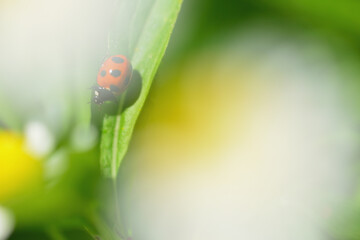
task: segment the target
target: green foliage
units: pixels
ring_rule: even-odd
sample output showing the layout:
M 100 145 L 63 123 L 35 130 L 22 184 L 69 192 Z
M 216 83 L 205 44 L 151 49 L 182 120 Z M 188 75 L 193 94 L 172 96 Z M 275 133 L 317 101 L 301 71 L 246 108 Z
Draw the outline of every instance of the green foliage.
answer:
M 120 102 L 117 115 L 108 115 L 104 117 L 101 145 L 101 157 L 100 161 L 103 174 L 108 177 L 115 178 L 121 163 L 127 151 L 133 130 L 137 119 L 143 106 L 147 96 L 153 79 L 158 68 L 167 46 L 182 2 L 181 0 L 154 0 L 148 4 L 138 5 L 134 11 L 135 21 L 137 17 L 146 17 L 145 21 L 140 25 L 136 25 L 133 31 L 135 36 L 129 40 L 131 44 L 135 43 L 133 53 L 129 56 L 132 61 L 133 68 L 138 71 L 142 79 L 140 95 L 134 104 L 124 110 Z M 116 38 L 116 34 L 109 35 Z M 111 38 L 110 44 L 114 41 Z M 113 51 L 110 45 L 111 53 Z M 119 49 L 115 46 L 114 49 Z

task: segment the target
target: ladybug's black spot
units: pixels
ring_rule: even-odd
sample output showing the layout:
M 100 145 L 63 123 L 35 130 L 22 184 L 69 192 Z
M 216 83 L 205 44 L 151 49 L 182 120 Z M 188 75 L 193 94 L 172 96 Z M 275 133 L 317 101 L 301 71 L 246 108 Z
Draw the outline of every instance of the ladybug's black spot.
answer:
M 106 71 L 104 70 L 102 70 L 100 74 L 103 78 L 106 74 Z
M 116 63 L 123 63 L 124 61 L 124 59 L 120 57 L 112 57 L 112 61 Z
M 119 77 L 121 75 L 121 71 L 116 69 L 114 70 L 110 70 L 110 74 L 114 77 Z

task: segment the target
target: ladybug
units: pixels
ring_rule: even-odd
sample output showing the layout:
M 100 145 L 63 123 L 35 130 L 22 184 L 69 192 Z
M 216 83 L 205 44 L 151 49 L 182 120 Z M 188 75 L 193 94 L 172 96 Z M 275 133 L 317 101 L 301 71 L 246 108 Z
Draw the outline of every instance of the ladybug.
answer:
M 130 62 L 125 56 L 121 55 L 113 55 L 106 59 L 103 63 L 98 73 L 97 78 L 97 85 L 93 86 L 92 88 L 94 92 L 93 97 L 93 102 L 97 104 L 102 104 L 106 101 L 116 101 L 118 96 L 119 96 L 126 90 L 129 85 L 131 79 L 132 73 L 132 67 Z

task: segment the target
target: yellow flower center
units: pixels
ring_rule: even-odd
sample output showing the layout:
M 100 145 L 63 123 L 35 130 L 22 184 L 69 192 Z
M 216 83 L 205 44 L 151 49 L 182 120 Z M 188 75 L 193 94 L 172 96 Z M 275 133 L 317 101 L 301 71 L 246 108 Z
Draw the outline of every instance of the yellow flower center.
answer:
M 24 146 L 24 139 L 20 136 L 13 133 L 7 132 L 0 132 L 0 202 L 5 200 L 25 190 L 32 183 L 41 176 L 41 162 L 36 159 L 27 152 Z

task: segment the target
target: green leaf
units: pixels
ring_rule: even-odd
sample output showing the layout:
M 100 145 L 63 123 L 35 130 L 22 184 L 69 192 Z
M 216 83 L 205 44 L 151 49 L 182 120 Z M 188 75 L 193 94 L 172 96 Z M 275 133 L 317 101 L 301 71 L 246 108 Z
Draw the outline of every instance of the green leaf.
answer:
M 123 110 L 122 107 L 124 98 L 123 97 L 116 115 L 106 115 L 103 122 L 101 145 L 101 155 L 100 163 L 103 174 L 107 177 L 116 178 L 118 170 L 127 151 L 136 121 L 146 100 L 152 81 L 158 68 L 167 46 L 183 0 L 161 0 L 135 1 L 131 0 L 119 5 L 120 10 L 116 14 L 116 24 L 111 28 L 109 36 L 109 54 L 123 54 L 125 51 L 131 60 L 134 70 L 138 71 L 142 78 L 141 91 L 139 96 L 135 102 L 129 107 Z M 127 27 L 119 27 L 122 25 Z

